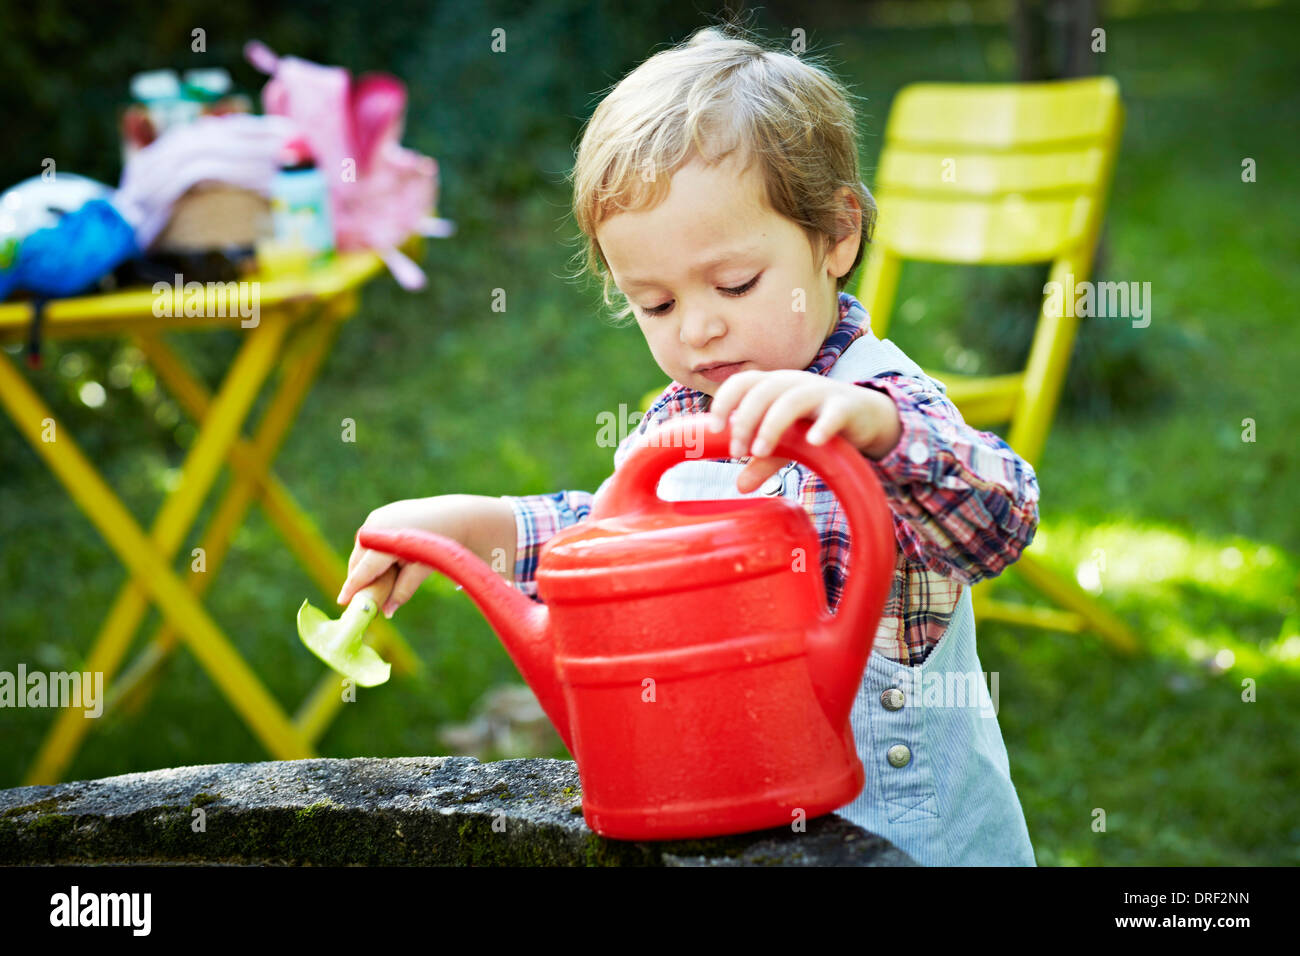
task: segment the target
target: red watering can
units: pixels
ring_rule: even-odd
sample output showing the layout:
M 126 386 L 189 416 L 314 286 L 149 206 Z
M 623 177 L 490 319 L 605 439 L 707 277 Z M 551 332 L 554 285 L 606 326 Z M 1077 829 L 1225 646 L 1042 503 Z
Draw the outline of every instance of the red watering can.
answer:
M 577 762 L 582 785 L 584 818 L 596 833 L 614 839 L 653 840 L 714 836 L 779 826 L 832 811 L 855 798 L 865 782 L 848 719 L 890 585 L 896 555 L 891 513 L 875 475 L 859 451 L 839 435 L 819 447 L 805 442 L 810 420 L 792 424 L 772 454 L 806 463 L 825 480 L 848 515 L 851 537 L 849 578 L 835 616 L 828 612 L 820 568 L 818 536 L 803 508 L 781 497 L 669 502 L 655 493 L 660 475 L 687 457 L 728 458 L 730 431 L 710 432 L 708 414 L 678 417 L 646 434 L 596 501 L 587 519 L 555 535 L 540 552 L 536 578 L 543 606 L 524 596 L 461 544 L 444 536 L 416 530 L 359 530 L 361 546 L 430 566 L 461 584 L 483 612 Z

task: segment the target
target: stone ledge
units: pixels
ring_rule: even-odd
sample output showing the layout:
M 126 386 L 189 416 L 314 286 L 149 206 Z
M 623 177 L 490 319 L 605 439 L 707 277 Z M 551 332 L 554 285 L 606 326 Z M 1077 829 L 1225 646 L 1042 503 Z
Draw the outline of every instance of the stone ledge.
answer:
M 0 865 L 189 863 L 263 865 L 743 866 L 765 865 L 905 866 L 917 864 L 897 847 L 832 813 L 809 821 L 804 834 L 781 828 L 706 840 L 650 842 L 612 841 L 593 834 L 582 816 L 579 776 L 572 760 L 516 759 L 483 764 L 471 757 L 326 759 L 189 766 L 46 786 L 30 786 L 0 791 Z

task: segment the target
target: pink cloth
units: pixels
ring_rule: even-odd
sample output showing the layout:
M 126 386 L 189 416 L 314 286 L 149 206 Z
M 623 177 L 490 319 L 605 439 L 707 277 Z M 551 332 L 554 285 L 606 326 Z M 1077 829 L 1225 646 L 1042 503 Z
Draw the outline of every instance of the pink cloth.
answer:
M 363 76 L 354 86 L 345 68 L 323 66 L 291 56 L 278 57 L 258 40 L 245 46 L 245 56 L 257 69 L 272 75 L 262 93 L 264 111 L 291 118 L 302 130 L 329 185 L 337 249 L 344 251 L 372 249 L 382 257 L 399 283 L 409 289 L 424 287 L 424 272 L 395 248 L 413 234 L 449 235 L 451 223 L 431 218 L 437 196 L 438 168 L 435 160 L 399 146 L 406 103 L 406 86 L 386 73 Z

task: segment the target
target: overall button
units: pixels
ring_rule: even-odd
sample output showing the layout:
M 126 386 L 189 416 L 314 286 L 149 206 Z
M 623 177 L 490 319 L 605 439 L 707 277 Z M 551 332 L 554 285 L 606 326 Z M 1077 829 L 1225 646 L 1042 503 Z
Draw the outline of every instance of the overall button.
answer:
M 890 747 L 887 753 L 887 758 L 892 766 L 897 767 L 905 767 L 910 761 L 911 754 L 908 747 L 904 745 L 899 744 Z
M 781 473 L 777 473 L 767 478 L 759 488 L 765 495 L 772 496 L 776 496 L 782 494 L 784 483 Z
M 884 691 L 881 696 L 881 703 L 887 710 L 896 711 L 903 707 L 905 698 L 903 692 L 896 688 L 891 688 Z

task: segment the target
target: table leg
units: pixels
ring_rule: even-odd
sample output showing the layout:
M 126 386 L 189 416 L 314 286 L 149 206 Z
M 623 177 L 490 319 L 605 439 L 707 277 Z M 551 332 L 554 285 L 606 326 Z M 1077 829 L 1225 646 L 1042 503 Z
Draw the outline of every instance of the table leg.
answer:
M 263 508 L 327 597 L 332 597 L 346 576 L 346 564 L 331 549 L 288 492 L 269 470 L 271 461 L 329 349 L 345 311 L 335 309 L 335 315 L 321 317 L 303 330 L 293 354 L 285 362 L 282 384 L 267 409 L 254 442 L 237 440 L 230 457 L 236 478 L 216 510 L 202 540 L 207 573 L 192 578 L 191 588 L 201 594 L 212 583 L 234 531 L 241 523 L 255 493 L 261 500 Z M 140 336 L 137 341 L 163 382 L 193 418 L 201 421 L 207 414 L 208 395 L 174 352 L 155 336 Z M 120 704 L 139 707 L 153 678 L 177 640 L 166 623 L 160 626 L 147 649 L 118 680 L 116 700 L 108 702 L 109 709 Z M 308 740 L 317 740 L 342 702 L 336 676 L 326 675 L 295 717 L 295 723 Z M 372 642 L 380 651 L 389 653 L 399 673 L 419 673 L 420 662 L 390 621 L 377 619 L 371 626 Z
M 230 457 L 233 482 L 216 508 L 200 543 L 204 557 L 204 572 L 190 575 L 187 583 L 195 596 L 202 596 L 215 580 L 235 530 L 242 524 L 257 484 L 256 477 L 264 473 L 283 439 L 337 330 L 337 324 L 324 316 L 300 325 L 297 346 L 285 349 L 293 354 L 285 359 L 281 386 L 272 400 L 251 446 L 243 437 L 236 438 Z M 156 334 L 138 334 L 133 339 L 163 383 L 195 422 L 205 421 L 212 402 L 206 388 L 189 371 L 179 356 Z M 175 632 L 166 621 L 161 623 L 145 650 L 123 673 L 105 707 L 110 711 L 123 703 L 135 710 L 143 705 L 154 676 L 178 642 Z
M 245 417 L 271 369 L 288 323 L 287 316 L 265 316 L 242 348 L 187 458 L 179 487 L 165 500 L 149 539 L 66 433 L 52 441 L 41 441 L 42 421 L 55 418 L 6 357 L 0 357 L 0 397 L 16 424 L 115 551 L 131 574 L 87 660 L 87 670 L 103 672 L 106 683 L 111 681 L 142 614 L 147 594 L 160 606 L 231 703 L 270 752 L 282 758 L 312 757 L 312 750 L 190 592 L 182 584 L 168 565 L 191 523 Z M 68 765 L 87 729 L 83 715 L 64 709 L 47 736 L 25 783 L 54 782 Z

